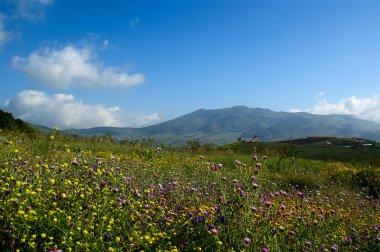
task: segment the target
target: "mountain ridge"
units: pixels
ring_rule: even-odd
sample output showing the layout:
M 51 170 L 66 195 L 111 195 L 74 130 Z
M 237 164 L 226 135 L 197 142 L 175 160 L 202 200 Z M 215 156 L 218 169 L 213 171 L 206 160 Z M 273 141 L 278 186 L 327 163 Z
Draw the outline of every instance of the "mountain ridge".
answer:
M 356 118 L 350 115 L 318 115 L 305 112 L 278 112 L 265 108 L 250 108 L 246 106 L 233 106 L 233 107 L 217 109 L 199 109 L 189 113 L 167 121 L 153 125 L 140 128 L 126 127 L 98 127 L 86 129 L 74 129 L 62 130 L 66 133 L 88 136 L 110 133 L 118 140 L 131 139 L 137 139 L 154 137 L 157 143 L 163 143 L 171 145 L 185 145 L 187 142 L 198 138 L 204 143 L 209 142 L 216 145 L 220 145 L 232 142 L 239 138 L 252 138 L 255 134 L 259 140 L 267 141 L 284 140 L 300 138 L 311 136 L 354 137 L 364 138 L 379 141 L 380 139 L 380 125 L 374 122 Z

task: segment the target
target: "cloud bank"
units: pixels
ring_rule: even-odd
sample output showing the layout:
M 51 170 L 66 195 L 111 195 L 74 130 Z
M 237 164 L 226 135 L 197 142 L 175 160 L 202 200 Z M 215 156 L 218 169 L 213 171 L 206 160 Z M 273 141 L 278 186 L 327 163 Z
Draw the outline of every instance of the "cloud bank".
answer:
M 18 94 L 15 98 L 6 102 L 4 110 L 13 113 L 15 117 L 20 118 L 31 123 L 52 127 L 56 126 L 62 129 L 73 128 L 88 128 L 100 126 L 131 127 L 145 126 L 151 124 L 161 121 L 162 115 L 158 113 L 147 115 L 142 115 L 122 112 L 119 107 L 114 107 L 108 108 L 103 105 L 98 104 L 94 105 L 86 104 L 76 98 L 72 94 L 57 93 L 59 94 L 48 95 L 43 92 L 32 90 L 24 90 Z
M 380 99 L 377 95 L 371 98 L 359 98 L 355 96 L 350 97 L 342 99 L 337 103 L 331 103 L 322 97 L 319 101 L 317 105 L 312 108 L 303 110 L 299 109 L 292 109 L 291 112 L 299 112 L 303 111 L 315 114 L 320 114 L 324 115 L 331 114 L 339 114 L 352 115 L 359 118 L 377 122 L 380 123 Z
M 34 80 L 51 88 L 58 89 L 65 89 L 70 86 L 89 87 L 129 87 L 143 83 L 144 79 L 144 74 L 130 74 L 113 67 L 108 66 L 104 67 L 102 63 L 97 60 L 94 51 L 89 47 L 80 48 L 70 45 L 62 48 L 46 48 L 32 52 L 26 57 L 15 56 L 12 60 L 12 66 L 16 69 L 24 72 L 30 76 Z

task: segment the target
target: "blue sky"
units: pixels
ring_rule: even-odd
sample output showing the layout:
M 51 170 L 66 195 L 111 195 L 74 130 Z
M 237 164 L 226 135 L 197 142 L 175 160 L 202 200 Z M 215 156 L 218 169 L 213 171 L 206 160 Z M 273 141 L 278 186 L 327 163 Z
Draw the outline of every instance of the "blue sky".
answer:
M 350 114 L 380 123 L 380 1 L 372 0 L 250 0 L 166 0 L 135 1 L 121 0 L 0 0 L 0 107 L 27 121 L 52 127 L 69 128 L 86 128 L 96 126 L 142 126 L 165 121 L 201 108 L 212 109 L 241 105 L 267 108 L 277 111 L 303 111 L 320 114 Z

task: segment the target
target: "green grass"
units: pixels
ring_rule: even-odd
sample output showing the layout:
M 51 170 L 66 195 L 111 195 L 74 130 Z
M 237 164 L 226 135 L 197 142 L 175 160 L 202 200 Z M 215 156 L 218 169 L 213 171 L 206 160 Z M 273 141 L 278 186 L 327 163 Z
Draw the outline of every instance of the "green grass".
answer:
M 324 140 L 318 142 L 308 141 L 305 139 L 295 140 L 291 142 L 259 142 L 255 143 L 239 142 L 234 143 L 220 147 L 220 149 L 227 149 L 232 150 L 236 153 L 250 154 L 255 152 L 255 150 L 260 153 L 274 155 L 279 152 L 279 149 L 283 146 L 293 143 L 299 150 L 297 157 L 300 158 L 313 160 L 336 161 L 349 162 L 358 164 L 380 166 L 380 146 L 376 143 L 372 142 L 374 146 L 370 147 L 358 147 L 353 144 L 353 139 L 341 139 L 331 138 L 327 140 L 335 144 L 326 144 L 327 139 L 320 138 Z
M 332 250 L 338 247 L 340 251 L 380 251 L 380 240 L 378 226 L 380 222 L 380 208 L 378 193 L 380 177 L 378 167 L 358 166 L 343 162 L 316 160 L 280 158 L 270 149 L 265 160 L 260 152 L 254 161 L 252 154 L 234 153 L 230 150 L 190 151 L 185 149 L 157 151 L 156 147 L 146 146 L 123 146 L 112 143 L 112 139 L 77 139 L 61 136 L 56 131 L 51 133 L 54 137 L 44 135 L 32 140 L 24 135 L 0 132 L 0 235 L 0 251 L 234 251 L 262 251 L 265 247 L 272 251 L 307 251 Z

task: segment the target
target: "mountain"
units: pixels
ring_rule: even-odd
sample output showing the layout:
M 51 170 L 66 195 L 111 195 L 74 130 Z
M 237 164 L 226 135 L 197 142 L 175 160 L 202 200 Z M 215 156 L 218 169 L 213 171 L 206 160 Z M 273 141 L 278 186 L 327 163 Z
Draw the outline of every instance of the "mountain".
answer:
M 117 139 L 137 139 L 153 137 L 156 142 L 161 142 L 172 145 L 185 145 L 187 141 L 199 138 L 202 143 L 210 142 L 216 145 L 226 144 L 234 141 L 238 138 L 247 139 L 251 139 L 254 134 L 260 140 L 265 141 L 294 139 L 312 136 L 355 137 L 376 140 L 380 140 L 380 124 L 346 115 L 318 115 L 302 112 L 297 113 L 277 112 L 261 108 L 249 108 L 245 106 L 237 106 L 229 108 L 211 110 L 201 109 L 174 119 L 154 125 L 141 128 L 128 128 L 100 127 L 88 129 L 76 129 L 64 130 L 68 133 L 87 136 L 92 135 L 99 135 L 110 133 Z

